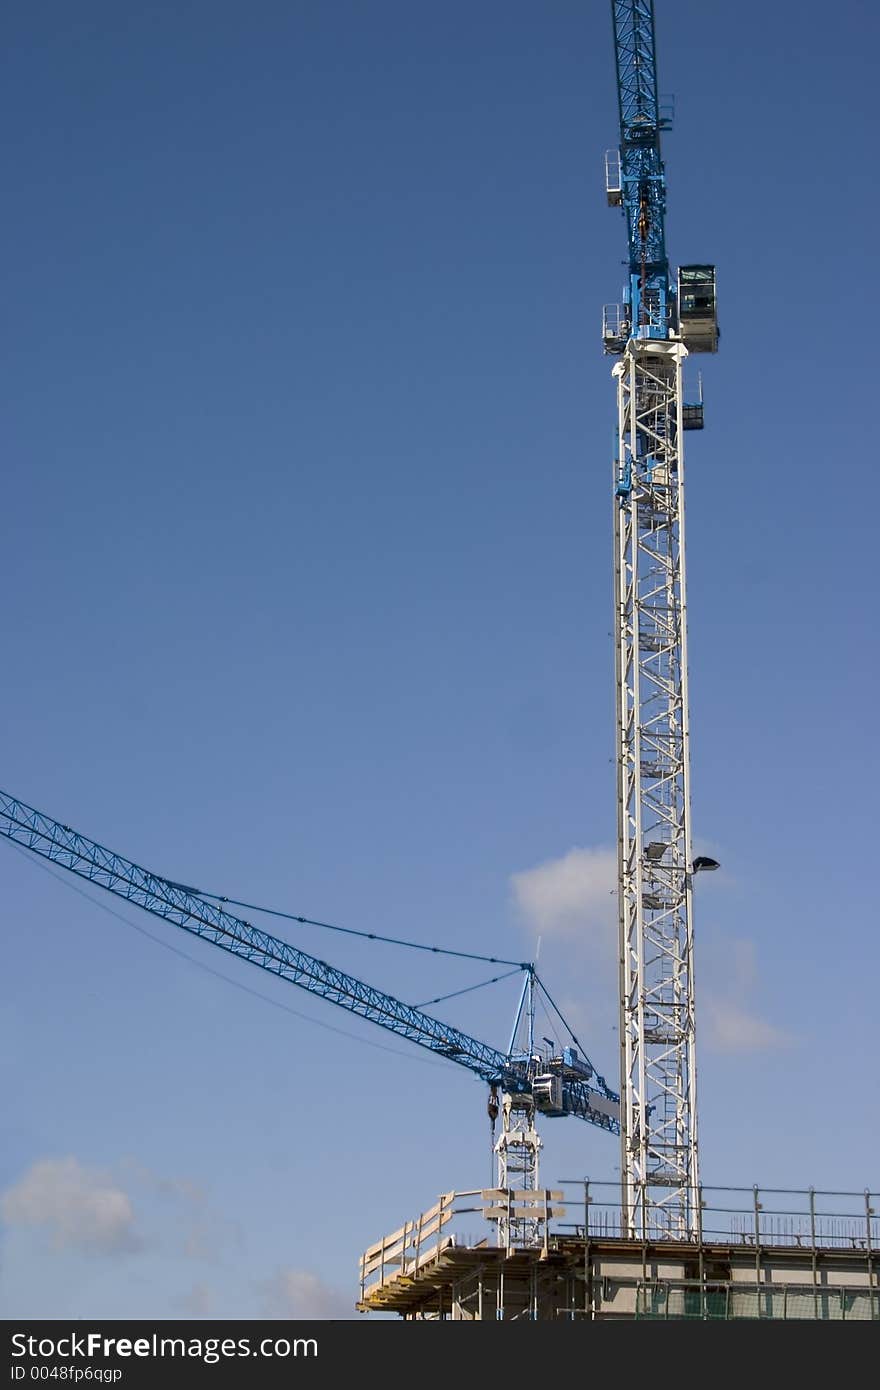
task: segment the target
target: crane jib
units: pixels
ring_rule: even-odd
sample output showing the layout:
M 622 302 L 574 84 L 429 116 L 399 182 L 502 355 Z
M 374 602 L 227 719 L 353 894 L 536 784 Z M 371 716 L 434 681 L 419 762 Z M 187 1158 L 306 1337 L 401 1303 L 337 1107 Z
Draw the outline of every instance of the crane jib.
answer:
M 0 831 L 8 840 L 170 923 L 434 1053 L 469 1069 L 486 1082 L 517 1094 L 531 1091 L 534 1070 L 528 1062 L 511 1056 L 308 954 L 202 898 L 186 886 L 149 871 L 17 799 L 0 792 Z M 617 1122 L 616 1097 L 612 1091 L 593 1088 L 581 1080 L 568 1078 L 564 1084 L 564 1111 L 614 1132 Z
M 631 309 L 631 323 L 647 329 L 650 336 L 665 337 L 671 309 L 670 280 L 665 240 L 665 176 L 660 147 L 660 132 L 669 122 L 661 113 L 657 82 L 653 0 L 612 0 L 620 136 L 619 153 L 620 202 L 627 224 L 630 282 L 627 293 Z

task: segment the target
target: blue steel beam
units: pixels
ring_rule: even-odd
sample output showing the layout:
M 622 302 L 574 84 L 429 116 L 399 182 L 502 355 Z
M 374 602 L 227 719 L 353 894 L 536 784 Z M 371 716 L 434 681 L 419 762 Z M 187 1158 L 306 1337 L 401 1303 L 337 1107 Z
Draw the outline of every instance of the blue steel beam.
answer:
M 432 1052 L 468 1068 L 484 1081 L 508 1091 L 523 1093 L 530 1091 L 533 1074 L 532 1062 L 516 1059 L 339 970 L 200 897 L 196 890 L 152 873 L 15 798 L 0 792 L 0 834 L 47 860 L 166 921 Z M 617 1117 L 590 1108 L 591 1094 L 615 1102 L 619 1099 L 597 1078 L 596 1088 L 575 1080 L 566 1085 L 566 1111 L 615 1133 L 619 1131 Z

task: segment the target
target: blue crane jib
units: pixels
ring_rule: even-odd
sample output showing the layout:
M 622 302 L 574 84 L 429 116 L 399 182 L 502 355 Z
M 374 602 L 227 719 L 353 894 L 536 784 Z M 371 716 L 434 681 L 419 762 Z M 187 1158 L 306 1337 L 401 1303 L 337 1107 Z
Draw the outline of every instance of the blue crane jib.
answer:
M 668 339 L 680 335 L 689 351 L 714 352 L 718 344 L 714 266 L 698 265 L 680 267 L 677 286 L 671 278 L 665 240 L 666 187 L 659 133 L 671 127 L 671 117 L 658 96 L 653 0 L 612 0 L 620 137 L 619 150 L 606 153 L 606 189 L 609 205 L 622 207 L 627 226 L 629 275 L 622 304 L 606 306 L 603 335 L 606 352 L 620 354 L 631 337 Z
M 489 1084 L 511 1094 L 532 1095 L 537 1109 L 548 1116 L 574 1115 L 611 1132 L 619 1134 L 619 1098 L 572 1048 L 564 1048 L 558 1056 L 546 1057 L 499 1050 L 343 972 L 264 931 L 199 895 L 199 891 L 150 872 L 15 798 L 0 792 L 0 835 L 81 878 L 246 961 L 465 1068 Z

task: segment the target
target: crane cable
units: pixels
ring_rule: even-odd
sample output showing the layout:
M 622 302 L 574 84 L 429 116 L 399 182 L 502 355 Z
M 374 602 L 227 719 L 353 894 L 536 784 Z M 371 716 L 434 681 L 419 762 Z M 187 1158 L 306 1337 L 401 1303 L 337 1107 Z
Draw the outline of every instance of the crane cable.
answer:
M 514 967 L 503 974 L 409 1007 L 419 1009 L 484 988 L 507 979 L 523 971 L 532 971 L 533 978 L 576 1045 L 583 1051 L 583 1047 L 535 971 L 533 963 L 512 961 L 412 942 L 334 925 L 202 891 L 168 880 L 163 880 L 173 887 L 199 897 L 206 898 L 308 925 L 312 925 L 350 935 L 444 955 L 508 965 Z M 56 872 L 46 864 L 36 861 L 36 867 L 100 909 L 154 942 L 208 973 L 257 998 L 297 1017 L 336 1033 L 399 1056 L 407 1057 L 411 1055 L 369 1039 L 361 1038 L 344 1030 L 304 1014 L 226 975 L 158 937 Z M 29 862 L 35 862 L 25 848 L 12 839 L 9 844 Z M 493 1139 L 495 1120 L 489 1105 Z M 604 1078 L 596 1077 L 605 1086 Z
M 498 982 L 508 979 L 520 972 L 527 967 L 518 967 L 501 975 L 490 978 L 474 985 L 468 986 L 420 1003 L 409 1006 L 420 1009 L 481 989 Z
M 196 896 L 271 916 L 360 938 L 432 953 L 500 965 L 508 965 L 519 971 L 531 969 L 531 963 L 463 951 L 420 943 L 336 925 L 275 909 L 271 909 L 166 880 L 172 887 L 186 891 Z
M 35 859 L 25 848 L 14 841 L 8 842 L 25 860 L 92 905 L 198 969 L 255 998 L 298 1019 L 362 1045 L 428 1066 L 445 1066 L 451 1059 L 433 1060 L 416 1052 L 405 1051 L 339 1027 L 319 1018 L 302 1012 L 281 1001 L 226 974 L 151 932 L 107 903 L 87 892 L 65 876 L 56 872 L 41 860 Z
M 607 1083 L 603 1077 L 599 1075 L 586 1053 L 584 1048 L 547 989 L 541 980 L 535 975 L 536 983 L 575 1044 L 590 1067 L 596 1080 L 607 1090 Z

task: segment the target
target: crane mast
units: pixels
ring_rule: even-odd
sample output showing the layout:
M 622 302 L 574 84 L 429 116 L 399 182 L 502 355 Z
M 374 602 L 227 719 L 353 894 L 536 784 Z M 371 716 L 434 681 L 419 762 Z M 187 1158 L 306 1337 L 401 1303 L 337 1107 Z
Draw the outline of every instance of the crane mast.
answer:
M 660 131 L 669 125 L 658 98 L 652 0 L 612 0 L 621 147 L 605 156 L 608 203 L 622 208 L 627 225 L 629 275 L 621 304 L 605 306 L 603 337 L 606 352 L 620 357 L 612 369 L 617 391 L 616 445 L 613 476 L 617 719 L 619 956 L 622 1184 L 625 1233 L 634 1238 L 689 1238 L 696 1234 L 699 1176 L 697 1124 L 693 937 L 683 433 L 703 426 L 702 405 L 684 405 L 682 370 L 689 351 L 714 351 L 717 346 L 714 267 L 681 267 L 676 286 L 671 281 L 665 245 L 665 173 L 660 151 Z

